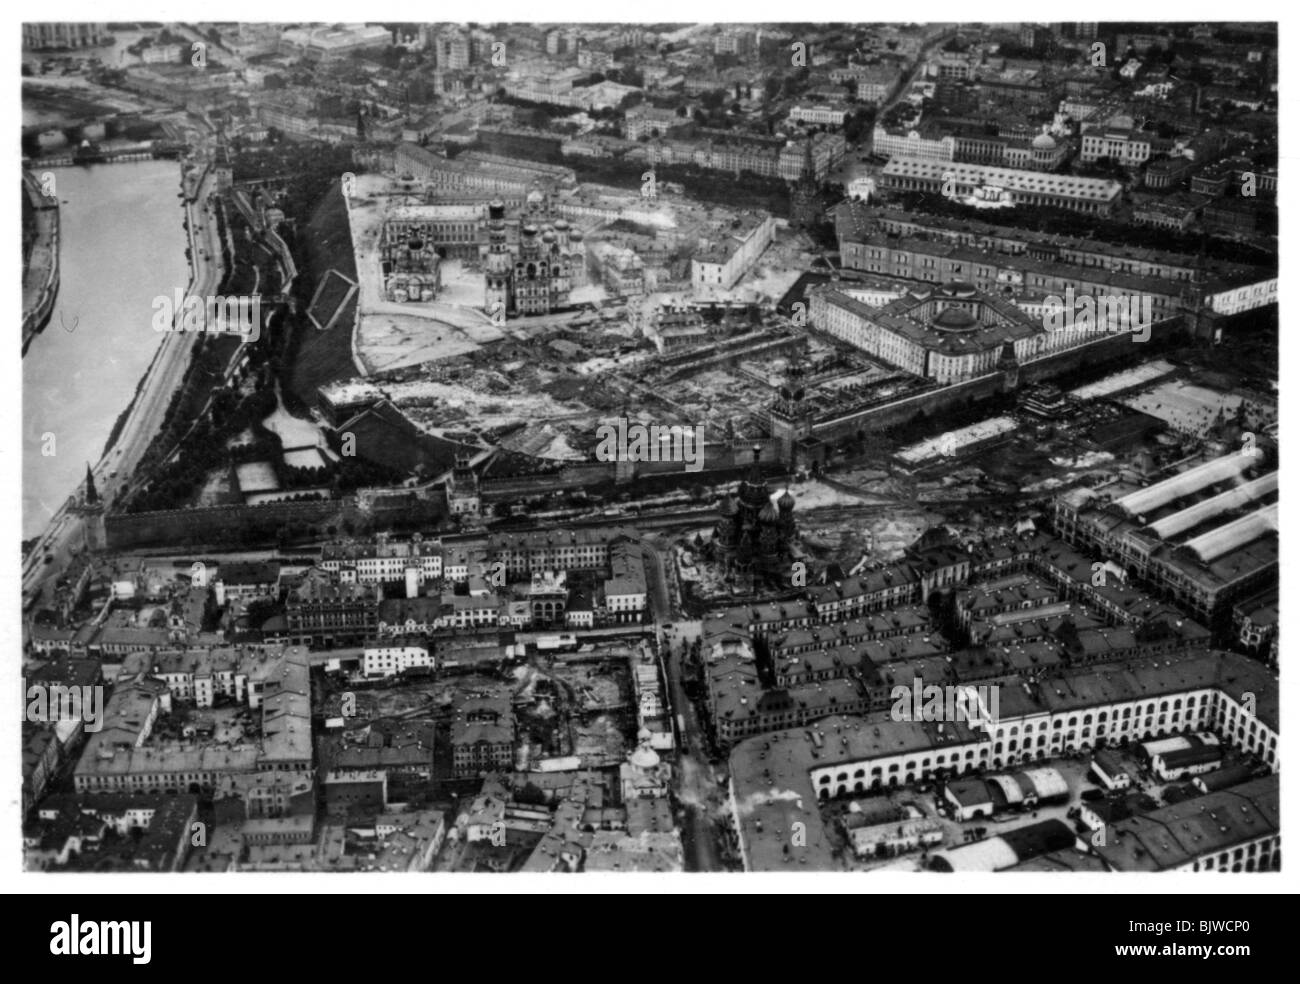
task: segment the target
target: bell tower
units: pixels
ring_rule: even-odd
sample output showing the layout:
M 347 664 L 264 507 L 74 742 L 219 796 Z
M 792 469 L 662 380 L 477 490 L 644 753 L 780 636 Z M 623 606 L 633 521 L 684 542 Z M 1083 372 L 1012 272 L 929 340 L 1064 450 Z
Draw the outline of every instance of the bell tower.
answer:
M 818 196 L 819 189 L 813 156 L 813 138 L 810 134 L 804 145 L 803 162 L 800 175 L 792 191 L 791 202 L 790 225 L 797 229 L 807 230 L 812 228 L 820 221 L 822 211 Z
M 499 199 L 490 203 L 488 209 L 488 224 L 489 244 L 485 267 L 485 288 L 484 311 L 495 320 L 508 316 L 511 312 L 511 276 L 512 258 L 507 245 L 504 204 Z

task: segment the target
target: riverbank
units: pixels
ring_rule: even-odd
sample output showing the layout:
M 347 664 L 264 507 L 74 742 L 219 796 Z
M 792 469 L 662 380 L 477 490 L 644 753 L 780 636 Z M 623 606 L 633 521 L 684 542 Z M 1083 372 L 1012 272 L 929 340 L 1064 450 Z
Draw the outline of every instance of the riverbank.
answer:
M 25 355 L 32 339 L 44 329 L 53 311 L 59 288 L 60 222 L 57 197 L 46 198 L 33 173 L 25 170 L 23 174 L 23 187 L 33 214 L 36 236 L 24 269 L 23 294 L 22 354 Z
M 162 427 L 173 395 L 181 385 L 199 335 L 192 332 L 166 332 L 137 388 L 120 427 L 116 425 L 100 461 L 94 468 L 97 477 L 104 472 L 101 496 L 107 504 L 129 489 L 133 473 Z M 185 205 L 190 277 L 185 294 L 203 297 L 214 293 L 221 280 L 220 249 L 214 220 L 204 217 L 207 196 L 212 192 L 216 180 L 210 169 L 198 184 L 192 197 L 186 197 Z M 202 228 L 207 249 L 199 248 L 196 231 Z
M 126 407 L 117 417 L 99 456 L 99 460 L 106 459 L 116 444 L 144 388 L 145 383 L 158 358 L 158 351 L 154 356 L 150 365 L 138 380 L 130 401 Z
M 108 504 L 128 490 L 134 471 L 161 427 L 172 398 L 180 384 L 191 359 L 196 336 L 192 333 L 165 332 L 142 375 L 138 378 L 131 402 L 115 421 L 98 462 L 91 469 L 102 503 Z M 70 557 L 93 541 L 85 524 L 94 521 L 74 511 L 76 491 L 65 499 L 41 531 L 25 560 L 23 586 L 25 603 L 42 590 L 46 570 L 61 571 Z M 184 202 L 187 230 L 189 282 L 187 292 L 205 296 L 215 291 L 221 275 L 221 246 L 216 240 L 216 224 L 206 209 L 206 198 L 214 189 L 215 179 L 210 169 Z M 47 568 L 42 558 L 48 554 L 54 556 Z M 196 249 L 196 240 L 202 238 L 204 249 Z

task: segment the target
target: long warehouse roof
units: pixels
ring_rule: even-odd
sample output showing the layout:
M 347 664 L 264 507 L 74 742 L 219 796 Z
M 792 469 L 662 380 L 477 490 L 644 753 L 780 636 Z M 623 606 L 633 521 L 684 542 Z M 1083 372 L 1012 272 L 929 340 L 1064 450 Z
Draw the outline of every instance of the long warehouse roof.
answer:
M 1236 451 L 1196 466 L 1148 487 L 1129 494 L 1117 500 L 1116 504 L 1131 516 L 1141 516 L 1178 499 L 1230 477 L 1240 474 L 1256 463 L 1257 459 L 1253 456 Z
M 1277 532 L 1279 505 L 1274 503 L 1226 525 L 1216 528 L 1186 544 L 1202 561 L 1207 563 L 1270 532 Z
M 1171 514 L 1152 524 L 1149 529 L 1162 540 L 1167 540 L 1180 533 L 1193 528 L 1211 518 L 1270 495 L 1278 489 L 1278 472 L 1275 471 Z

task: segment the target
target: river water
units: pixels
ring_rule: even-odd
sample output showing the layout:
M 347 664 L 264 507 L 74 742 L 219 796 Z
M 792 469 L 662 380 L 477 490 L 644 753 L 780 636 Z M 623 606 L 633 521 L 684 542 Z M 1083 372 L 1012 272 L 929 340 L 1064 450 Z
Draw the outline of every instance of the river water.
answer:
M 151 327 L 156 296 L 173 297 L 176 288 L 185 288 L 189 279 L 178 164 L 171 160 L 54 169 L 61 222 L 60 290 L 48 325 L 32 342 L 23 361 L 23 538 L 37 535 L 54 512 L 84 479 L 86 464 L 98 462 L 117 417 L 126 409 L 163 336 Z

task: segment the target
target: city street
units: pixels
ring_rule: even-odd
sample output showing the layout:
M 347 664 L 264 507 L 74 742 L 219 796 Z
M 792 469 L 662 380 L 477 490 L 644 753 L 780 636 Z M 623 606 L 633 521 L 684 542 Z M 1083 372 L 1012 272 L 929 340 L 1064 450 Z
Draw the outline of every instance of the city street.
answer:
M 686 640 L 679 629 L 668 586 L 672 579 L 670 544 L 665 537 L 656 534 L 645 546 L 648 579 L 656 613 L 656 636 L 667 680 L 668 695 L 675 720 L 684 723 L 684 729 L 678 727 L 678 765 L 674 792 L 690 824 L 682 834 L 690 870 L 705 871 L 726 870 L 719 849 L 719 824 L 725 822 L 726 794 L 715 779 L 715 770 L 702 738 L 703 733 L 694 704 L 688 699 L 682 684 L 682 647 Z

